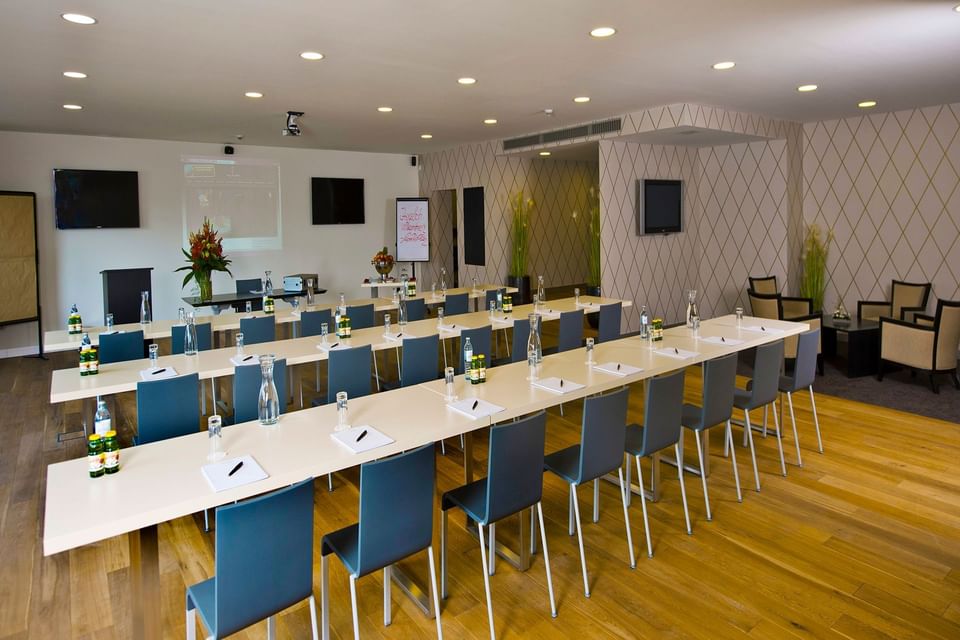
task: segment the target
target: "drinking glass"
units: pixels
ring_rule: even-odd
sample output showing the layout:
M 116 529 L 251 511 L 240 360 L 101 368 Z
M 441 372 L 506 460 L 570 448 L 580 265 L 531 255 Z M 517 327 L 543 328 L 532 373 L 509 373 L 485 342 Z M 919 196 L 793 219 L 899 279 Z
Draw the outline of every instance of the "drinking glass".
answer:
M 579 288 L 575 288 L 574 290 L 575 304 L 576 307 L 579 307 L 580 303 L 580 290 Z
M 108 313 L 105 317 L 105 325 L 107 330 L 112 330 L 114 323 L 114 314 Z M 181 307 L 181 313 L 183 310 Z
M 743 307 L 739 306 L 735 309 L 737 327 L 740 328 L 742 325 L 743 315 L 743 311 L 744 313 Z
M 695 340 L 699 340 L 700 336 L 700 320 L 699 316 L 695 315 L 691 317 L 692 330 L 692 334 Z
M 437 310 L 438 327 L 442 327 L 443 326 L 444 318 L 444 308 L 442 307 L 438 307 Z
M 328 331 L 328 323 L 321 323 L 321 340 L 324 345 L 327 341 Z
M 247 314 L 252 313 L 252 301 L 248 300 L 247 300 L 245 304 L 245 310 Z
M 221 416 L 215 414 L 208 417 L 208 428 L 209 450 L 207 458 L 210 462 L 222 459 L 226 454 L 222 447 L 222 420 Z
M 244 356 L 244 335 L 241 331 L 236 334 L 236 344 L 237 356 Z
M 384 314 L 384 336 L 390 335 L 391 321 L 391 317 L 389 313 Z
M 496 303 L 493 299 L 489 303 L 489 311 L 490 317 L 492 320 L 495 316 L 496 312 Z
M 435 281 L 434 281 L 431 286 L 431 299 L 436 299 L 437 296 L 436 291 L 437 286 Z
M 594 351 L 595 341 L 592 337 L 586 339 L 586 354 L 587 358 L 586 363 L 588 365 L 594 365 Z
M 295 297 L 290 300 L 291 304 L 291 305 L 295 311 L 298 310 L 300 301 L 299 297 Z
M 155 344 L 151 344 L 149 347 L 149 352 L 150 368 L 154 369 L 158 368 L 158 353 L 159 345 Z
M 446 399 L 448 402 L 452 402 L 456 400 L 455 389 L 455 369 L 452 367 L 446 367 L 444 371 L 446 394 Z
M 346 391 L 341 391 L 336 394 L 337 418 L 337 426 L 335 427 L 335 431 L 342 431 L 350 428 L 348 421 L 348 395 Z

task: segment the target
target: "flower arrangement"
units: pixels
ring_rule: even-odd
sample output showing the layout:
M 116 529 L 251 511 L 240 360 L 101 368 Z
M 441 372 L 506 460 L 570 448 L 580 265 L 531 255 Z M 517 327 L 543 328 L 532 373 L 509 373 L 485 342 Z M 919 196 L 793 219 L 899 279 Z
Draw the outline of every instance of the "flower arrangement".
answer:
M 592 287 L 599 287 L 601 275 L 601 235 L 600 202 L 599 190 L 595 186 L 590 188 L 588 195 L 589 217 L 589 222 L 587 238 L 587 243 L 589 266 L 589 275 L 587 284 Z
M 512 229 L 512 236 L 513 242 L 511 264 L 509 275 L 515 278 L 521 278 L 526 275 L 527 265 L 529 219 L 535 204 L 532 198 L 524 199 L 522 190 L 515 195 L 510 197 L 510 204 L 513 212 Z
M 189 239 L 190 251 L 182 249 L 188 265 L 179 268 L 174 271 L 187 271 L 182 283 L 184 288 L 191 279 L 195 280 L 199 288 L 201 300 L 209 300 L 212 296 L 211 272 L 216 271 L 222 271 L 232 275 L 228 267 L 233 262 L 224 255 L 221 239 L 208 218 L 204 218 L 204 222 L 199 231 L 189 233 Z
M 807 226 L 806 236 L 801 257 L 802 263 L 802 270 L 800 284 L 800 296 L 812 298 L 814 310 L 822 310 L 826 283 L 825 278 L 826 264 L 830 241 L 834 238 L 832 230 L 828 230 L 825 237 L 818 225 L 814 223 Z
M 391 271 L 394 265 L 395 261 L 394 257 L 389 253 L 387 247 L 385 246 L 373 256 L 371 263 L 381 277 L 381 281 L 385 281 L 387 276 Z

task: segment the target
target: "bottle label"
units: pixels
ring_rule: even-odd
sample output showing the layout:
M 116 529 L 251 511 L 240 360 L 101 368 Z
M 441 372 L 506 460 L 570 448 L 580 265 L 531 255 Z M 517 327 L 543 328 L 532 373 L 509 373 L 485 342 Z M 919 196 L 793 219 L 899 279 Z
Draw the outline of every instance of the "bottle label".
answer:
M 119 466 L 120 452 L 118 448 L 111 451 L 107 451 L 104 455 L 104 463 L 103 465 L 107 473 L 110 473 L 117 470 Z
M 108 431 L 112 430 L 112 419 L 110 418 L 99 420 L 95 420 L 94 431 L 96 434 L 103 435 Z
M 98 474 L 102 472 L 105 462 L 105 457 L 103 453 L 88 454 L 88 466 L 90 474 Z

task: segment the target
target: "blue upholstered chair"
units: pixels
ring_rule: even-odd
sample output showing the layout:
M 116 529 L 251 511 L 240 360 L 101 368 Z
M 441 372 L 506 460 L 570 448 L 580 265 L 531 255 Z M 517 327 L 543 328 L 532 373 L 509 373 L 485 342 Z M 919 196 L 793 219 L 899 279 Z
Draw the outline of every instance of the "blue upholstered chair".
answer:
M 140 359 L 144 359 L 144 332 L 140 330 L 99 336 L 99 364 L 107 364 Z
M 401 386 L 406 387 L 434 380 L 438 378 L 439 337 L 436 333 L 428 336 L 407 338 L 403 340 L 401 367 L 400 375 L 401 381 Z
M 491 362 L 491 357 L 492 329 L 490 325 L 486 325 L 481 327 L 470 329 L 462 329 L 460 337 L 460 348 L 459 352 L 457 372 L 461 374 L 464 372 L 463 352 L 463 346 L 467 338 L 471 339 L 471 344 L 474 355 L 485 355 L 488 366 Z
M 321 325 L 325 323 L 328 327 L 330 333 L 334 332 L 331 309 L 321 309 L 313 311 L 302 310 L 300 320 L 300 337 L 315 336 L 321 335 Z
M 686 403 L 682 405 L 681 424 L 693 432 L 696 440 L 700 474 L 702 482 L 707 520 L 712 520 L 707 484 L 707 477 L 704 471 L 704 455 L 702 437 L 710 428 L 724 425 L 724 443 L 732 453 L 732 468 L 736 489 L 738 502 L 743 502 L 735 453 L 733 449 L 732 432 L 730 423 L 733 407 L 734 390 L 736 385 L 736 371 L 738 356 L 734 353 L 707 361 L 703 365 L 703 380 L 702 407 Z
M 488 310 L 491 302 L 496 302 L 498 291 L 504 296 L 506 292 L 506 288 L 499 288 L 497 289 L 490 289 L 486 290 L 485 294 L 484 303 L 484 310 Z
M 374 305 L 371 303 L 366 305 L 350 306 L 347 307 L 347 315 L 351 323 L 351 329 L 355 330 L 360 329 L 369 328 L 374 326 Z
M 365 345 L 346 349 L 338 349 L 330 351 L 328 361 L 328 376 L 327 403 L 335 402 L 337 392 L 346 391 L 349 399 L 362 397 L 370 394 L 371 366 L 372 349 L 370 345 Z
M 175 325 L 171 327 L 171 353 L 175 355 L 184 353 L 185 347 L 185 339 L 184 341 L 186 325 Z M 197 339 L 199 351 L 210 350 L 212 347 L 212 334 L 211 323 L 204 323 L 200 324 L 196 324 Z
M 524 362 L 527 358 L 527 344 L 529 339 L 530 329 L 530 323 L 528 318 L 518 318 L 514 320 L 513 329 L 513 341 L 510 362 Z
M 786 394 L 790 413 L 796 448 L 798 466 L 802 466 L 802 461 L 792 398 L 793 393 L 805 389 L 809 391 L 811 406 L 817 438 L 819 452 L 823 453 L 823 448 L 815 402 L 812 388 L 815 378 L 820 336 L 820 328 L 801 333 L 797 338 L 796 357 L 792 376 L 780 376 L 778 388 L 779 392 Z
M 158 380 L 137 382 L 137 414 L 138 428 L 135 443 L 139 445 L 198 432 L 200 416 L 198 395 L 199 389 L 199 375 L 194 373 Z
M 495 530 L 496 522 L 529 508 L 535 507 L 539 519 L 550 605 L 553 618 L 557 615 L 554 597 L 547 542 L 544 527 L 541 501 L 542 495 L 546 413 L 540 412 L 519 421 L 495 426 L 490 429 L 487 477 L 444 493 L 441 499 L 441 596 L 447 598 L 446 563 L 446 545 L 449 509 L 456 507 L 464 511 L 478 526 L 490 635 L 495 636 L 484 527 L 489 529 L 490 565 L 495 557 Z M 531 526 L 531 537 L 536 534 Z
M 255 344 L 267 342 L 271 342 L 276 340 L 276 326 L 274 314 L 260 317 L 244 318 L 240 318 L 240 330 L 244 335 L 244 344 L 248 346 Z
M 407 317 L 407 321 L 411 322 L 414 321 L 426 319 L 426 305 L 423 298 L 411 298 L 406 301 Z
M 235 280 L 235 289 L 237 294 L 250 293 L 257 291 L 261 291 L 264 282 L 259 278 L 252 278 L 250 279 L 241 279 Z M 262 311 L 262 298 L 256 298 L 251 300 L 251 311 Z M 245 311 L 246 305 L 246 301 L 234 304 L 235 310 L 239 312 Z
M 649 379 L 645 382 L 644 425 L 631 424 L 627 426 L 625 452 L 635 457 L 639 486 L 644 486 L 640 458 L 652 455 L 672 446 L 676 455 L 687 534 L 692 532 L 686 498 L 680 441 L 682 431 L 681 420 L 683 401 L 684 375 L 685 371 L 682 369 L 673 373 Z M 645 534 L 649 558 L 653 553 L 645 497 L 641 491 L 641 504 L 643 513 Z
M 360 487 L 359 522 L 324 536 L 321 541 L 322 617 L 323 638 L 329 638 L 329 555 L 336 554 L 349 572 L 354 636 L 359 639 L 356 583 L 359 578 L 380 569 L 384 569 L 385 605 L 384 620 L 387 625 L 391 619 L 389 598 L 391 565 L 426 548 L 428 552 L 436 624 L 438 637 L 442 638 L 439 601 L 432 543 L 433 505 L 435 474 L 435 457 L 433 443 L 400 455 L 363 464 L 360 471 Z
M 258 361 L 253 364 L 235 367 L 233 383 L 234 412 L 233 423 L 237 424 L 258 419 L 259 415 L 259 395 L 262 379 L 262 371 Z M 286 373 L 286 359 L 279 359 L 274 361 L 274 381 L 279 399 L 280 411 L 281 415 L 287 411 Z
M 444 302 L 445 314 L 447 318 L 455 315 L 464 314 L 469 312 L 469 294 L 465 292 L 464 293 L 454 294 L 447 294 Z
M 561 352 L 579 348 L 583 346 L 583 325 L 584 313 L 582 309 L 563 312 L 560 314 L 557 352 Z
M 621 302 L 611 304 L 601 305 L 599 313 L 598 344 L 621 338 L 621 326 L 622 306 Z
M 269 638 L 275 637 L 277 613 L 305 599 L 309 599 L 313 639 L 318 639 L 315 599 L 312 591 L 313 543 L 313 479 L 308 479 L 289 487 L 242 502 L 219 507 L 217 511 L 218 524 L 215 536 L 215 576 L 186 588 L 186 635 L 189 640 L 196 639 L 196 615 L 197 611 L 211 638 L 223 638 L 266 618 Z
M 779 393 L 780 374 L 784 355 L 784 343 L 782 339 L 756 348 L 753 372 L 753 377 L 747 384 L 746 389 L 735 388 L 734 406 L 744 411 L 744 440 L 749 444 L 755 477 L 756 491 L 760 491 L 760 482 L 752 433 L 753 429 L 750 418 L 749 411 L 770 405 L 772 407 L 780 459 L 782 475 L 786 476 L 786 469 L 783 453 L 776 403 Z
M 584 402 L 581 443 L 547 455 L 544 460 L 544 468 L 558 476 L 568 484 L 570 489 L 570 500 L 569 532 L 572 536 L 576 525 L 585 595 L 589 598 L 590 592 L 584 550 L 577 486 L 594 480 L 594 522 L 599 518 L 599 478 L 617 469 L 620 480 L 621 499 L 625 521 L 630 564 L 631 568 L 635 567 L 635 559 L 626 500 L 626 486 L 624 482 L 622 469 L 629 388 L 625 387 L 619 390 L 602 395 L 586 398 Z

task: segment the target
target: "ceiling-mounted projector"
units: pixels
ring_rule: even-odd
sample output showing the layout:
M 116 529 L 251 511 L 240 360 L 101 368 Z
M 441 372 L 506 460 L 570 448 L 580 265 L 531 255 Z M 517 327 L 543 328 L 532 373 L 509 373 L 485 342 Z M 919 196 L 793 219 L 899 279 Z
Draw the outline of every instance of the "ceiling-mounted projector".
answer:
M 304 112 L 288 111 L 287 113 L 286 128 L 282 130 L 282 135 L 287 136 L 300 136 L 302 132 L 298 124 L 297 119 L 305 114 Z

